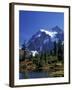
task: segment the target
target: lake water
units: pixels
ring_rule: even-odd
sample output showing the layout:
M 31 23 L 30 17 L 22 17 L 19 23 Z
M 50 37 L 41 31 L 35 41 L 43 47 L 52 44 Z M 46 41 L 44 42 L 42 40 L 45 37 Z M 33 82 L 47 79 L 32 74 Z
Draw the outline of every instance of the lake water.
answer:
M 41 72 L 24 72 L 19 74 L 19 79 L 23 79 L 36 78 L 47 78 L 48 76 L 48 72 L 44 71 L 39 71 Z

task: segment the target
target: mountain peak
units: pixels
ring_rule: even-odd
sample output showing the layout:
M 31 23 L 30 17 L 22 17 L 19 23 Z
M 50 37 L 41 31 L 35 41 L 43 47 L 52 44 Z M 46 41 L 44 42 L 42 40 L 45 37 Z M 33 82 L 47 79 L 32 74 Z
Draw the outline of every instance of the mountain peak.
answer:
M 47 33 L 47 30 L 43 29 L 40 29 L 41 32 L 45 32 L 46 31 Z
M 62 29 L 58 26 L 57 25 L 51 29 L 53 30 L 51 31 L 62 32 Z

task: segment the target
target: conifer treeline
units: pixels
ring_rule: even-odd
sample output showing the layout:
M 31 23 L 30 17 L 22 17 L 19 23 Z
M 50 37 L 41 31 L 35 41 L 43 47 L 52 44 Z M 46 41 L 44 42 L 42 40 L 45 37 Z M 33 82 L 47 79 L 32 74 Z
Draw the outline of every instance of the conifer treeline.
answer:
M 40 52 L 34 56 L 33 57 L 32 53 L 29 55 L 28 60 L 30 60 L 35 64 L 37 65 L 35 66 L 41 67 L 49 63 L 56 62 L 54 61 L 58 62 L 59 61 L 64 62 L 64 45 L 62 41 L 58 40 L 58 42 L 54 41 L 53 44 L 54 42 L 54 48 L 49 52 Z M 24 50 L 24 53 L 22 57 L 21 61 L 24 61 L 26 58 L 26 47 L 27 49 L 26 44 L 24 41 L 24 44 L 22 46 L 22 50 Z

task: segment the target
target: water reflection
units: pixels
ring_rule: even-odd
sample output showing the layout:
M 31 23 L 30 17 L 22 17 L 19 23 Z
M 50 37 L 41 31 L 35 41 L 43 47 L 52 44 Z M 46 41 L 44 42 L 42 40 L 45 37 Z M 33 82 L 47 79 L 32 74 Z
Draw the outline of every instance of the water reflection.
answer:
M 48 76 L 48 72 L 46 71 L 32 72 L 24 71 L 26 72 L 19 73 L 19 79 L 23 79 L 36 78 L 47 78 Z

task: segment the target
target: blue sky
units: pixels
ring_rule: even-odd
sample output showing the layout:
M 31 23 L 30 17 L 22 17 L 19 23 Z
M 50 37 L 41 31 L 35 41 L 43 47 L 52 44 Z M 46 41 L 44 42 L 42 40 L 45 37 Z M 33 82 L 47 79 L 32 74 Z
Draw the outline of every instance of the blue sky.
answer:
M 22 45 L 25 39 L 25 41 L 28 41 L 31 37 L 31 36 L 41 29 L 45 29 L 48 30 L 56 26 L 58 26 L 62 29 L 64 29 L 64 13 L 50 12 L 45 12 L 31 11 L 19 11 L 19 45 Z

